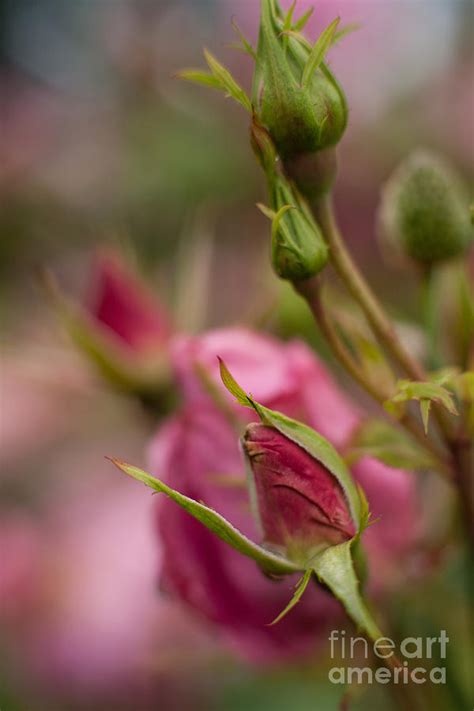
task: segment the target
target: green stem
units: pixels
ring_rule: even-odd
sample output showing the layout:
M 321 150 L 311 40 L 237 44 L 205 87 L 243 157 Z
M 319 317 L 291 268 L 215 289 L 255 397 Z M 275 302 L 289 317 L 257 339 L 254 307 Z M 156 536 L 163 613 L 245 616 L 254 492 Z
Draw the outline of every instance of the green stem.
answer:
M 460 315 L 460 323 L 458 324 L 459 334 L 459 360 L 462 366 L 463 370 L 468 370 L 470 362 L 474 362 L 474 286 L 470 277 L 468 263 L 460 264 L 455 278 L 458 285 L 458 295 Z
M 437 285 L 436 272 L 432 265 L 428 265 L 424 270 L 422 274 L 421 286 L 422 292 L 422 303 L 424 327 L 427 340 L 427 356 L 429 369 L 434 370 L 440 368 L 442 364 L 442 360 L 439 347 L 439 327 L 437 289 Z
M 406 351 L 395 331 L 393 325 L 349 253 L 336 223 L 331 196 L 313 202 L 312 209 L 329 246 L 332 264 L 349 291 L 362 309 L 374 332 L 393 359 L 412 380 L 427 381 L 427 375 L 422 365 Z M 467 448 L 464 435 L 455 432 L 448 414 L 441 408 L 435 405 L 432 411 L 451 455 L 451 468 L 460 493 L 460 500 L 463 510 L 466 533 L 472 549 L 474 552 L 474 507 L 472 491 L 473 480 L 472 445 Z
M 347 250 L 337 225 L 335 217 L 331 197 L 325 197 L 312 205 L 315 215 L 330 249 L 331 260 L 335 269 L 351 294 L 362 309 L 374 331 L 394 360 L 411 379 L 421 381 L 426 379 L 426 375 L 422 366 L 406 350 L 400 341 L 392 323 L 385 313 L 381 305 Z
M 392 322 L 389 318 L 348 251 L 338 227 L 334 213 L 332 201 L 330 195 L 313 202 L 311 207 L 330 249 L 330 256 L 333 266 L 348 290 L 352 295 L 363 311 L 375 334 L 391 357 L 412 380 L 419 381 L 427 381 L 428 377 L 422 365 L 405 349 L 396 332 Z M 436 420 L 446 442 L 451 443 L 453 435 L 449 417 L 440 407 L 434 406 L 433 411 Z
M 373 383 L 368 379 L 366 373 L 362 371 L 340 339 L 332 322 L 328 317 L 321 298 L 321 285 L 317 277 L 307 281 L 295 283 L 294 288 L 306 301 L 322 333 L 338 361 L 358 385 L 382 407 L 384 415 L 387 417 L 387 413 L 382 404 L 391 397 L 391 393 L 383 391 L 380 386 Z M 406 412 L 400 420 L 392 420 L 393 424 L 403 427 L 416 439 L 418 443 L 434 457 L 439 466 L 440 472 L 450 477 L 450 468 L 444 452 L 437 447 L 425 434 L 417 420 L 413 418 L 409 412 Z
M 451 447 L 454 463 L 455 480 L 459 489 L 460 497 L 460 503 L 463 513 L 465 524 L 465 530 L 471 549 L 471 553 L 474 563 L 474 444 L 467 433 L 461 432 L 452 442 Z

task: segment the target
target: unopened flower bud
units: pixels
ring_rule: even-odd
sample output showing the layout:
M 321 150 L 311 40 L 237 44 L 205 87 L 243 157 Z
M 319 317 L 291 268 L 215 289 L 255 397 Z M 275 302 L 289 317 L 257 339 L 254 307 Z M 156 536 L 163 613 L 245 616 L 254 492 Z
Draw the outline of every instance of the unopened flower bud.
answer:
M 288 557 L 297 558 L 330 545 L 336 545 L 352 538 L 355 533 L 355 528 L 343 490 L 333 474 L 298 445 L 274 428 L 254 423 L 248 426 L 242 441 L 243 450 L 252 474 L 255 496 L 255 503 L 263 534 L 265 544 L 283 550 Z
M 426 151 L 417 151 L 401 164 L 389 180 L 384 189 L 380 214 L 382 234 L 397 249 L 418 262 L 429 264 L 459 256 L 465 252 L 472 238 L 473 232 L 469 217 L 468 200 L 457 177 L 445 163 L 436 156 Z
M 99 253 L 95 261 L 91 286 L 86 304 L 79 305 L 62 294 L 53 277 L 45 274 L 45 286 L 67 331 L 78 348 L 96 367 L 106 382 L 121 391 L 136 397 L 155 414 L 165 412 L 173 404 L 174 386 L 172 378 L 170 344 L 173 333 L 171 323 L 165 310 L 117 253 L 107 251 Z
M 294 282 L 302 281 L 314 276 L 322 270 L 328 261 L 328 249 L 321 232 L 304 201 L 297 192 L 283 176 L 274 173 L 273 179 L 269 181 L 271 204 L 271 211 L 261 206 L 265 214 L 272 219 L 272 264 L 279 277 Z
M 166 348 L 169 342 L 172 331 L 167 313 L 148 291 L 145 286 L 118 255 L 111 252 L 101 252 L 96 258 L 94 280 L 88 311 L 96 327 L 104 336 L 112 340 L 132 357 L 137 359 L 148 356 L 152 357 Z
M 343 93 L 337 82 L 323 61 L 325 52 L 329 47 L 337 25 L 336 20 L 323 32 L 312 53 L 305 42 L 293 35 L 285 33 L 282 20 L 276 12 L 274 0 L 262 0 L 262 9 L 254 88 L 254 105 L 261 121 L 268 130 L 284 163 L 293 168 L 293 177 L 298 181 L 299 164 L 293 162 L 295 158 L 331 148 L 340 141 L 347 123 L 347 104 Z M 311 187 L 318 182 L 317 162 L 314 167 L 316 173 L 308 182 L 308 175 L 304 179 Z M 326 173 L 322 180 L 323 185 L 329 181 Z M 318 183 L 317 192 L 323 191 Z M 307 165 L 301 169 L 307 173 Z

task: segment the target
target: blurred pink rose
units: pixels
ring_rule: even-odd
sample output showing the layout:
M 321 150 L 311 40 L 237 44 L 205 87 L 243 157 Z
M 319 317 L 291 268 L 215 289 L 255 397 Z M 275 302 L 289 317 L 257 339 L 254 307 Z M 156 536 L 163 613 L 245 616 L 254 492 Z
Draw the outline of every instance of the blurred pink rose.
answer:
M 53 443 L 62 438 L 70 429 L 81 406 L 82 399 L 90 390 L 90 385 L 74 356 L 53 346 L 32 348 L 21 344 L 16 348 L 3 354 L 1 376 L 1 393 L 5 406 L 0 409 L 0 458 L 2 462 L 2 478 L 9 477 L 14 471 L 14 467 L 31 456 L 36 456 Z M 63 417 L 66 406 L 68 410 L 68 418 Z
M 26 624 L 25 611 L 35 605 L 35 587 L 41 573 L 40 566 L 41 541 L 36 523 L 30 515 L 15 509 L 2 512 L 2 519 L 0 523 L 0 545 L 1 555 L 0 578 L 0 621 L 3 626 L 13 626 L 18 623 Z
M 200 337 L 178 339 L 174 349 L 174 359 L 185 402 L 181 412 L 161 428 L 150 448 L 151 469 L 178 490 L 215 508 L 247 535 L 257 541 L 254 521 L 250 512 L 237 433 L 226 416 L 215 404 L 196 376 L 196 362 L 219 384 L 217 354 L 222 358 L 239 383 L 263 404 L 306 422 L 343 451 L 363 416 L 337 388 L 327 371 L 306 346 L 298 342 L 285 344 L 243 329 L 228 329 L 211 332 Z M 307 652 L 326 628 L 340 614 L 339 605 L 321 588 L 308 591 L 296 608 L 277 625 L 269 627 L 268 623 L 284 608 L 291 597 L 293 580 L 273 581 L 266 579 L 255 564 L 228 547 L 170 501 L 163 498 L 158 505 L 158 525 L 163 548 L 162 585 L 220 626 L 243 655 L 265 661 Z M 372 587 L 381 590 L 390 583 L 390 576 L 379 577 L 379 562 L 384 561 L 384 574 L 397 567 L 416 541 L 418 512 L 415 497 L 415 486 L 410 473 L 391 469 L 373 459 L 365 458 L 352 471 L 364 487 L 374 518 L 381 517 L 364 538 L 373 570 Z M 234 399 L 220 386 L 222 394 L 244 422 L 256 420 L 254 413 L 232 404 Z
M 52 498 L 47 510 L 34 517 L 28 512 L 7 515 L 0 526 L 0 544 L 2 563 L 0 570 L 0 621 L 8 646 L 9 655 L 34 690 L 36 685 L 50 689 L 54 695 L 72 702 L 103 700 L 112 709 L 114 699 L 123 701 L 124 695 L 136 690 L 135 702 L 145 709 L 145 698 L 152 690 L 157 666 L 181 659 L 180 670 L 189 658 L 188 646 L 191 640 L 202 652 L 212 650 L 206 637 L 174 603 L 159 596 L 153 564 L 161 556 L 153 540 L 150 496 L 127 481 L 91 476 L 87 482 L 73 482 Z
M 141 356 L 149 356 L 163 349 L 168 342 L 172 332 L 168 316 L 142 282 L 116 253 L 109 251 L 102 251 L 97 256 L 94 269 L 92 292 L 88 305 L 88 311 L 103 334 L 130 354 Z

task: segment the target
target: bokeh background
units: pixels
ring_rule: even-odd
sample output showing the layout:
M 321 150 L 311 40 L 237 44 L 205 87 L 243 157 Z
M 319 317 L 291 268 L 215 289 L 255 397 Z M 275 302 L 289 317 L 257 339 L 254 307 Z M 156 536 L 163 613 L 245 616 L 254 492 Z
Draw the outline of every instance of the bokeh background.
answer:
M 142 465 L 153 425 L 135 401 L 110 391 L 66 337 L 41 284 L 40 271 L 47 266 L 73 298 L 87 298 L 91 262 L 98 247 L 117 247 L 139 268 L 170 312 L 176 327 L 190 331 L 243 322 L 287 337 L 301 333 L 317 344 L 306 312 L 274 278 L 267 261 L 268 225 L 254 204 L 264 198 L 263 183 L 247 142 L 247 118 L 240 108 L 216 94 L 178 81 L 173 75 L 183 67 L 202 66 L 202 45 L 210 47 L 248 87 L 252 70 L 250 58 L 225 46 L 234 40 L 230 22 L 233 15 L 250 38 L 256 39 L 258 0 L 0 0 L 1 115 L 0 224 L 1 318 L 2 322 L 0 532 L 0 708 L 4 711 L 227 709 L 337 709 L 339 691 L 325 683 L 325 663 L 259 669 L 233 657 L 215 630 L 157 591 L 159 557 L 149 492 L 122 478 L 103 457 L 111 454 Z M 416 279 L 408 269 L 386 262 L 376 239 L 376 213 L 381 184 L 399 160 L 418 144 L 442 151 L 469 181 L 474 162 L 473 5 L 467 0 L 320 0 L 308 31 L 313 37 L 338 13 L 344 23 L 360 22 L 360 28 L 330 53 L 330 62 L 347 92 L 351 112 L 349 129 L 342 143 L 336 199 L 341 221 L 357 257 L 398 317 L 410 325 L 419 320 Z M 437 604 L 432 586 L 413 610 Z

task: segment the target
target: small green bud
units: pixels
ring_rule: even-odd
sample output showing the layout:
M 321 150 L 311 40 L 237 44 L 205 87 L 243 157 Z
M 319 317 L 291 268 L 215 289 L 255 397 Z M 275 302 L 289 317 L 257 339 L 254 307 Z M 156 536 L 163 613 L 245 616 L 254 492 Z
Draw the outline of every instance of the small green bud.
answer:
M 420 150 L 415 152 L 399 166 L 384 188 L 380 213 L 382 233 L 398 251 L 401 251 L 416 261 L 425 264 L 443 261 L 461 255 L 466 251 L 473 236 L 473 231 L 470 222 L 468 199 L 457 177 L 443 161 L 429 152 Z
M 285 22 L 278 11 L 274 0 L 262 0 L 261 22 L 254 83 L 253 102 L 260 119 L 268 130 L 283 161 L 302 154 L 313 153 L 333 146 L 339 142 L 347 123 L 347 105 L 342 90 L 323 61 L 325 53 L 332 42 L 338 23 L 337 19 L 323 32 L 313 48 L 303 38 L 290 30 L 285 30 Z
M 328 260 L 328 248 L 319 229 L 303 199 L 284 177 L 276 174 L 270 183 L 271 209 L 258 205 L 264 214 L 272 220 L 272 264 L 279 277 L 295 282 L 305 280 L 319 273 L 324 267 Z

